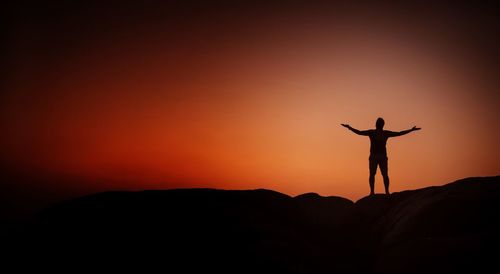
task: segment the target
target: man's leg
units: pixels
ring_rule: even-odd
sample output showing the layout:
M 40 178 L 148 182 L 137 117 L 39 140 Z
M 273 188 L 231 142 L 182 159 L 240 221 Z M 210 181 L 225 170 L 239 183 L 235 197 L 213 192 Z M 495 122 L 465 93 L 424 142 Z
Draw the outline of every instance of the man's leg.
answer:
M 385 160 L 381 160 L 379 163 L 380 168 L 383 178 L 384 182 L 385 192 L 386 194 L 390 194 L 389 189 L 389 184 L 388 167 L 388 162 L 386 158 Z
M 377 161 L 375 160 L 370 159 L 369 162 L 369 173 L 370 171 L 369 179 L 370 191 L 370 195 L 374 195 L 374 190 L 375 176 L 377 168 Z

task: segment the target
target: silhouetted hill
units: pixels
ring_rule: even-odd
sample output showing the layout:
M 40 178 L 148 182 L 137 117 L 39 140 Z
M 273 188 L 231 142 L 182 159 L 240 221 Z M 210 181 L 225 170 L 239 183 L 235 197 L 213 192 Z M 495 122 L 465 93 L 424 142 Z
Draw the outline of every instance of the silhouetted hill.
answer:
M 468 178 L 442 186 L 394 193 L 390 196 L 380 195 L 364 197 L 355 203 L 340 197 L 325 197 L 312 193 L 292 197 L 270 190 L 247 190 L 181 189 L 158 191 L 124 192 L 108 192 L 83 197 L 61 203 L 45 211 L 24 230 L 11 238 L 10 254 L 44 267 L 69 269 L 98 267 L 102 270 L 127 270 L 181 273 L 442 273 L 480 272 L 488 267 L 494 267 L 489 272 L 499 271 L 495 261 L 498 256 L 500 208 L 500 176 L 479 178 Z

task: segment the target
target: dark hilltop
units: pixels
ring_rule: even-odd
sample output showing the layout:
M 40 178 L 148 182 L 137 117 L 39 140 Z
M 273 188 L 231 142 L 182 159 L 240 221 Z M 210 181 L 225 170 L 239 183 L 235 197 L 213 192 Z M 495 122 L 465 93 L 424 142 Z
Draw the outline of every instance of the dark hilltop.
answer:
M 7 236 L 4 246 L 8 252 L 7 262 L 27 261 L 31 263 L 15 264 L 17 268 L 37 266 L 69 271 L 87 269 L 133 270 L 143 272 L 190 273 L 429 273 L 496 272 L 500 229 L 500 176 L 495 177 L 467 178 L 444 185 L 383 195 L 367 196 L 355 202 L 339 197 L 325 197 L 312 193 L 291 197 L 274 191 L 262 189 L 252 190 L 183 189 L 131 192 L 106 192 L 62 202 L 44 211 L 25 226 Z

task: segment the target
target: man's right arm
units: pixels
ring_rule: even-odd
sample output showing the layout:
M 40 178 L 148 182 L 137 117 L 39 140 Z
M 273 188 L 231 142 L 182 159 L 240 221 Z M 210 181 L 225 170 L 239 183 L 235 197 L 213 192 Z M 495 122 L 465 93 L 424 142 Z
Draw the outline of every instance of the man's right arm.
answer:
M 347 124 L 340 124 L 343 126 L 347 128 L 353 132 L 359 135 L 366 136 L 368 136 L 370 132 L 370 130 L 364 130 L 362 131 L 354 128 Z

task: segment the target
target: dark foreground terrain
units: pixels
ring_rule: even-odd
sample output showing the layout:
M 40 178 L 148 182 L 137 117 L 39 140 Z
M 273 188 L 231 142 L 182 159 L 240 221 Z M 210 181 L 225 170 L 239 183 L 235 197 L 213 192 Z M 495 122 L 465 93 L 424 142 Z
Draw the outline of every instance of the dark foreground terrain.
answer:
M 209 189 L 182 189 L 159 191 L 121 192 L 108 192 L 88 196 L 61 203 L 43 212 L 30 224 L 7 236 L 4 246 L 8 252 L 4 259 L 20 269 L 61 270 L 70 273 L 79 270 L 181 273 L 459 273 L 498 273 L 500 220 L 500 176 L 479 178 L 468 178 L 442 186 L 363 198 L 355 203 L 341 197 L 322 197 L 313 193 L 292 197 L 269 190 L 230 191 Z

